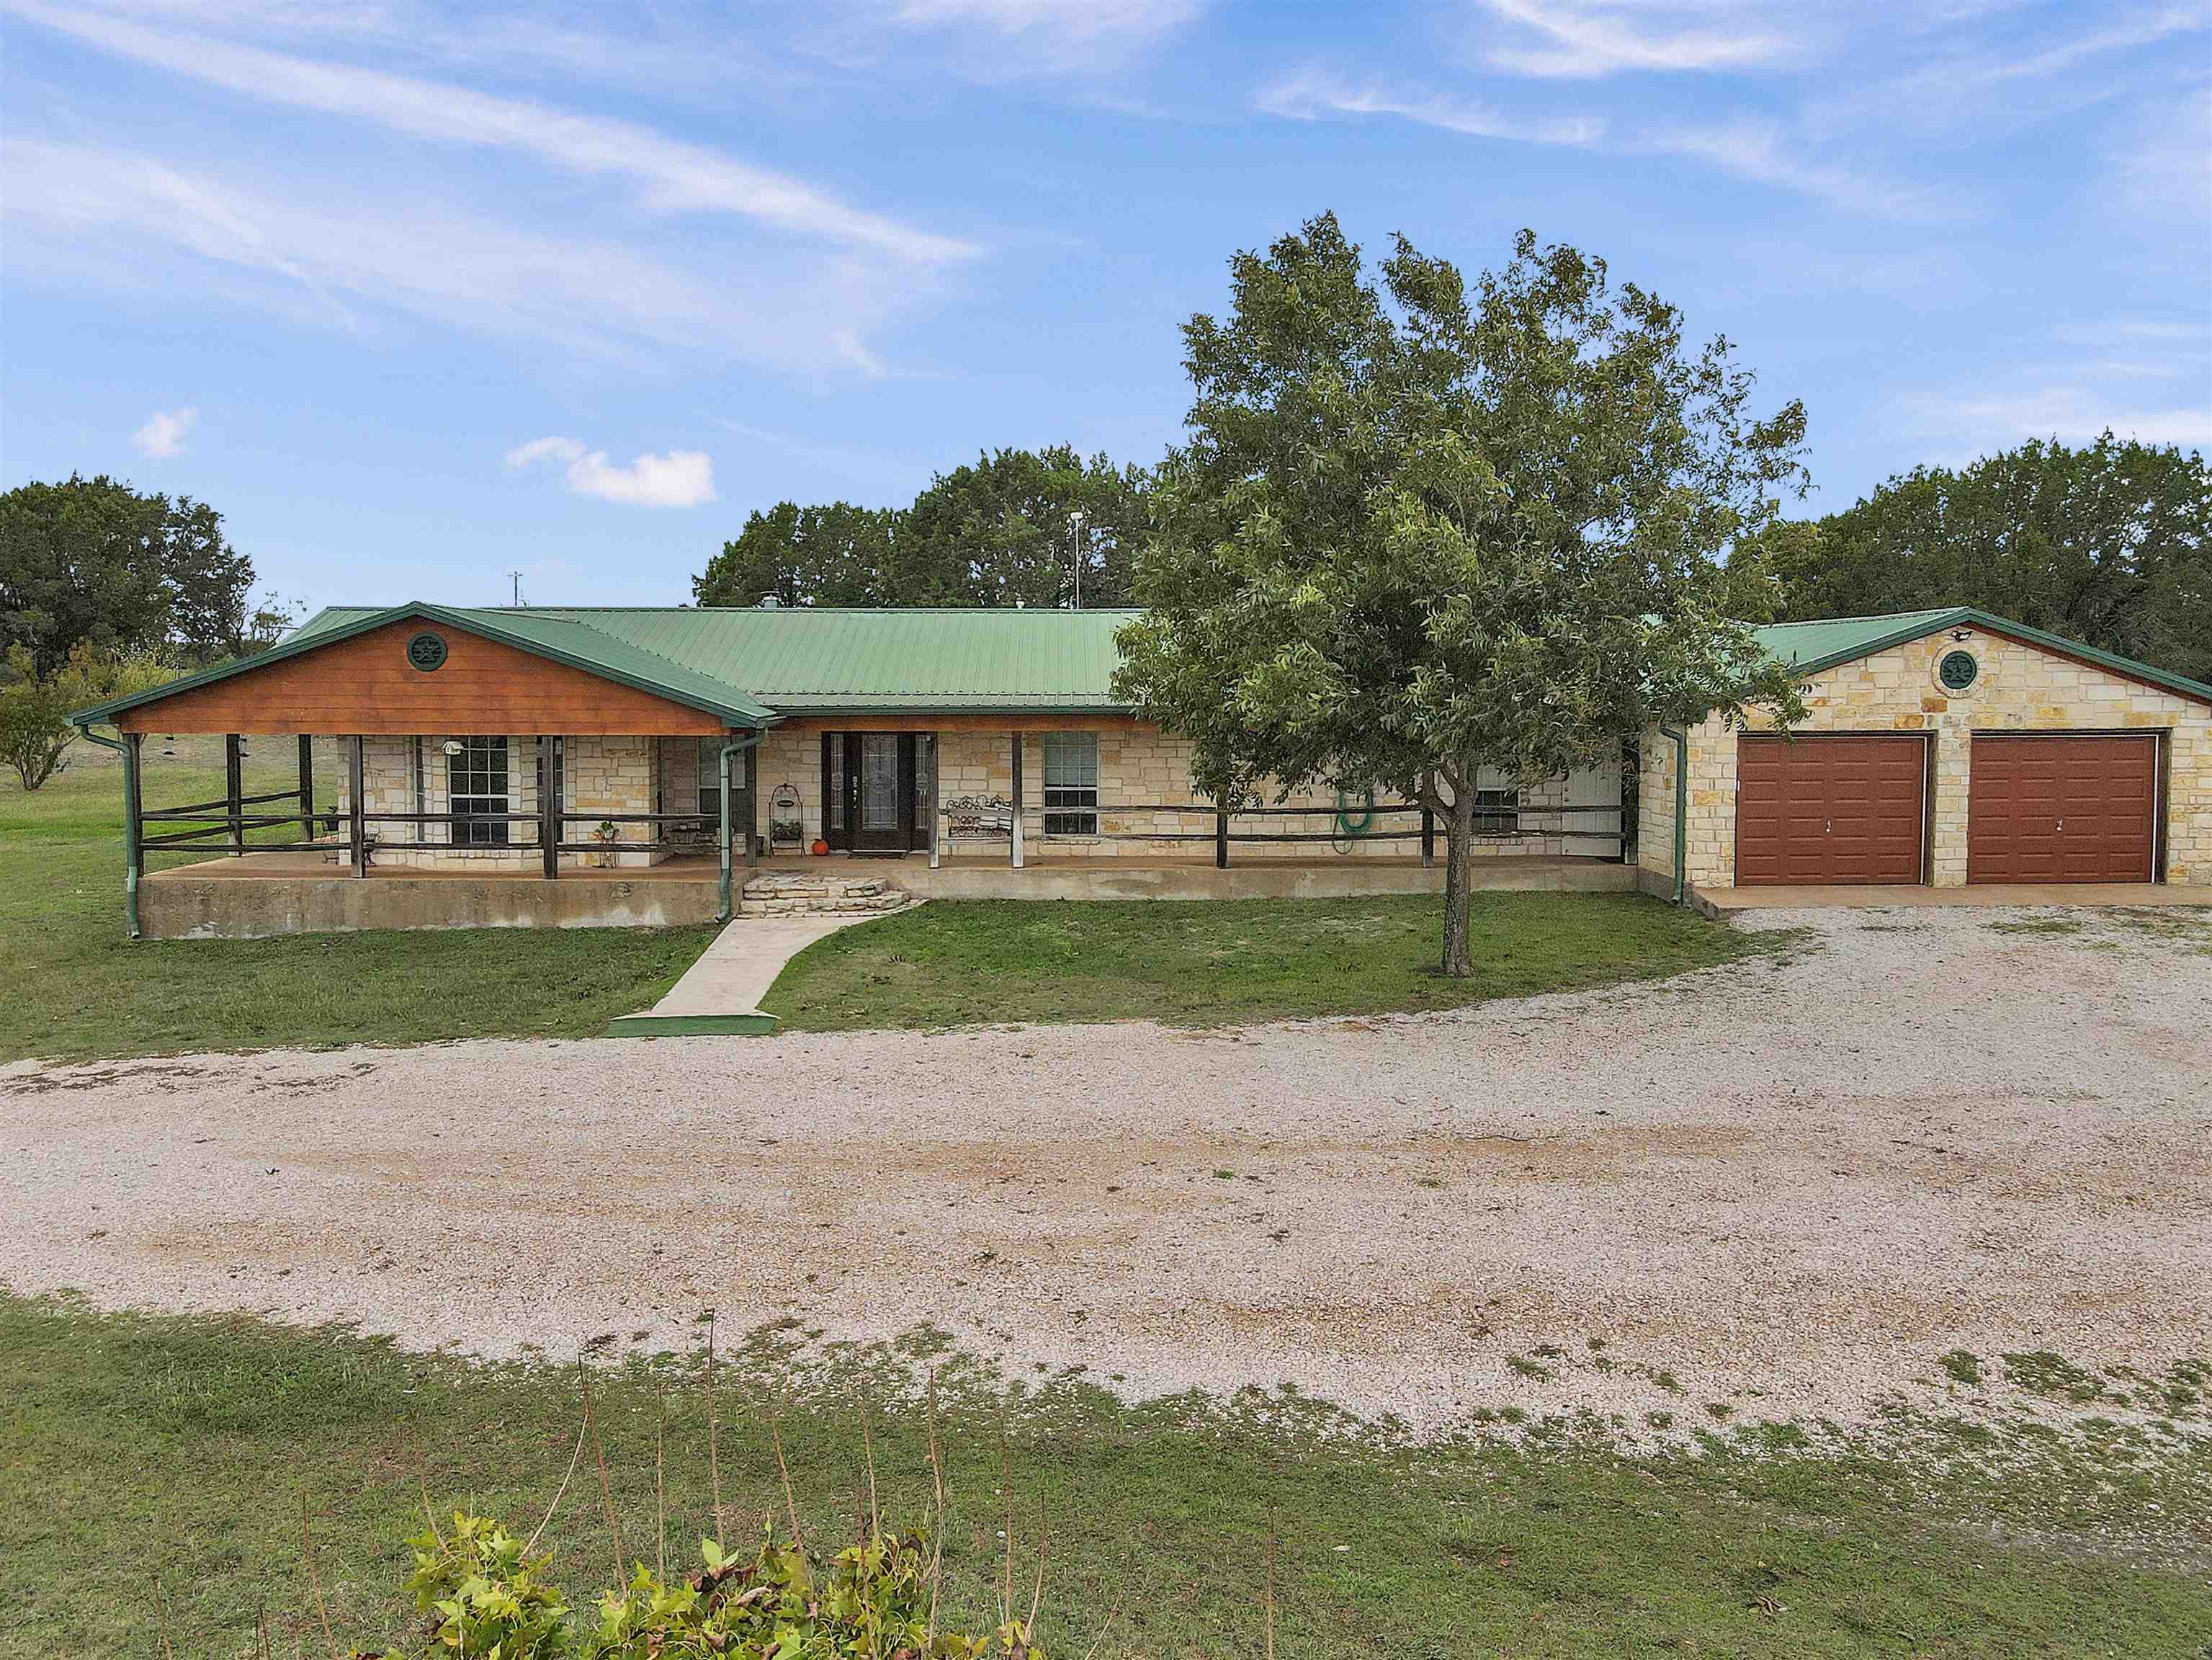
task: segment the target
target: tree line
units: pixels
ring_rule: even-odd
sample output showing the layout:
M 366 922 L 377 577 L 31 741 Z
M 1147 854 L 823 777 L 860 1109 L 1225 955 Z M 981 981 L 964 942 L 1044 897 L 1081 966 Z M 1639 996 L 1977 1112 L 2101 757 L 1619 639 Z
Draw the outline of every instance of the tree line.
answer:
M 803 506 L 787 500 L 753 514 L 692 582 L 694 599 L 702 605 L 747 606 L 770 598 L 787 605 L 1110 607 L 1133 605 L 1132 558 L 1148 526 L 1149 472 L 1137 466 L 1115 467 L 1103 453 L 1086 459 L 1064 444 L 1035 451 L 1004 447 L 937 477 L 905 508 L 863 508 L 843 502 Z
M 1893 477 L 1849 508 L 1816 518 L 1779 518 L 1727 550 L 1726 603 L 1733 617 L 1756 623 L 1808 620 L 1967 605 L 2202 680 L 2212 680 L 2212 472 L 2200 453 L 2106 435 L 2083 446 L 2036 440 L 1957 468 L 1927 465 Z M 755 513 L 691 582 L 696 604 L 750 606 L 769 596 L 786 605 L 1066 605 L 1073 603 L 1078 556 L 1085 606 L 1138 605 L 1133 555 L 1148 533 L 1158 471 L 1054 447 L 999 450 L 933 480 L 908 508 L 783 502 Z
M 143 493 L 112 477 L 73 476 L 60 483 L 31 482 L 0 494 L 0 760 L 13 768 L 25 789 L 36 789 L 65 765 L 64 752 L 76 734 L 65 717 L 76 709 L 268 645 L 296 619 L 294 609 L 271 595 L 255 601 L 252 562 L 230 544 L 216 509 L 191 497 Z

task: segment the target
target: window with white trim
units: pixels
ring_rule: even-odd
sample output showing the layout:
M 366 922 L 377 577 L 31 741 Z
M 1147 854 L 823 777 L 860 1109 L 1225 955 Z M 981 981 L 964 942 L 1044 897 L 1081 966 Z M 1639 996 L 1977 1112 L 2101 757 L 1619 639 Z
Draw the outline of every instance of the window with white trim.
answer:
M 503 736 L 472 736 L 459 739 L 459 752 L 448 755 L 448 790 L 452 844 L 458 846 L 504 847 L 509 844 L 508 806 L 508 739 Z
M 1046 733 L 1042 739 L 1044 807 L 1043 830 L 1048 836 L 1096 836 L 1098 832 L 1098 755 L 1097 734 L 1087 733 Z

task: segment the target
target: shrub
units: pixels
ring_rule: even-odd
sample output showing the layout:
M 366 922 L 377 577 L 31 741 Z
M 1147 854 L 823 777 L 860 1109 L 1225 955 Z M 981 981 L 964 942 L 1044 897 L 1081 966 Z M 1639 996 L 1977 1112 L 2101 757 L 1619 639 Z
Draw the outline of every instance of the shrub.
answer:
M 15 770 L 25 791 L 35 791 L 66 766 L 64 751 L 80 735 L 66 719 L 70 714 L 110 698 L 144 690 L 173 678 L 174 670 L 155 656 L 119 657 L 100 654 L 88 643 L 81 643 L 61 667 L 40 677 L 31 653 L 21 645 L 9 649 L 0 678 L 0 761 Z
M 499 1657 L 499 1660 L 1045 1660 L 1044 1651 L 1030 1642 L 1030 1621 L 1009 1615 L 995 1630 L 981 1637 L 934 1629 L 934 1562 L 923 1532 L 892 1535 L 867 1522 L 858 1541 L 836 1554 L 818 1578 L 801 1539 L 779 1540 L 770 1520 L 753 1556 L 726 1555 L 713 1540 L 701 1540 L 701 1572 L 666 1584 L 640 1561 L 628 1585 L 600 1594 L 597 1627 L 587 1627 L 543 1572 L 548 1561 L 492 1517 L 456 1513 L 450 1540 L 432 1529 L 410 1540 L 415 1563 L 405 1585 L 429 1622 L 420 1648 L 388 1657 Z

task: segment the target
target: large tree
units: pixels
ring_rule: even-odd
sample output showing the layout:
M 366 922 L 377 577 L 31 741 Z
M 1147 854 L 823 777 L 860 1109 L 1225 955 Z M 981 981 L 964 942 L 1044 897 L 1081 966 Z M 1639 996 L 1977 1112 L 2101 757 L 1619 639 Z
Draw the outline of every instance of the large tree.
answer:
M 63 483 L 29 483 L 0 495 L 0 649 L 20 646 L 30 654 L 39 676 L 52 675 L 82 643 L 108 654 L 169 650 L 191 660 L 234 654 L 247 646 L 251 631 L 246 597 L 254 578 L 251 562 L 226 541 L 219 513 L 191 498 L 141 494 L 104 475 L 89 479 L 74 475 Z
M 787 605 L 1114 605 L 1128 604 L 1130 551 L 1146 525 L 1146 474 L 1135 466 L 1117 471 L 1103 453 L 1086 460 L 1068 446 L 1036 450 L 1002 449 L 934 478 L 908 508 L 866 508 L 845 503 L 805 507 L 787 501 L 754 514 L 693 582 L 695 599 L 708 605 L 750 605 L 771 594 Z
M 787 502 L 750 514 L 738 537 L 726 544 L 693 581 L 695 600 L 704 606 L 750 606 L 771 595 L 784 605 L 866 605 L 884 604 L 885 575 L 891 566 L 893 541 L 900 515 L 896 510 L 858 508 L 842 502 L 826 506 L 805 506 Z
M 1855 506 L 1819 520 L 1774 526 L 1749 552 L 1778 580 L 1782 616 L 1796 620 L 1967 604 L 2202 679 L 2212 679 L 2212 471 L 2199 453 L 2118 440 L 2109 432 L 2086 447 L 2036 441 L 1957 469 L 1926 465 L 1891 479 Z
M 1471 972 L 1468 931 L 1476 779 L 1486 767 L 1534 780 L 1610 755 L 1645 725 L 1766 704 L 1790 721 L 1803 714 L 1787 675 L 1729 615 L 1725 550 L 1772 520 L 1781 490 L 1802 488 L 1802 409 L 1793 401 L 1762 421 L 1749 413 L 1751 381 L 1722 339 L 1691 354 L 1676 310 L 1634 285 L 1612 286 L 1602 262 L 1521 235 L 1510 265 L 1468 287 L 1458 271 L 1398 240 L 1376 289 L 1332 215 L 1232 263 L 1233 309 L 1225 320 L 1196 315 L 1184 331 L 1194 399 L 1188 444 L 1170 453 L 1154 489 L 1154 532 L 1136 561 L 1136 595 L 1152 609 L 1121 631 L 1121 695 L 1194 741 L 1196 782 L 1218 800 L 1269 781 L 1282 793 L 1318 781 L 1386 786 L 1431 807 L 1450 825 L 1443 970 Z
M 1103 453 L 1086 460 L 1069 446 L 1054 446 L 1037 452 L 1004 448 L 938 477 L 919 496 L 907 516 L 898 550 L 895 603 L 1059 607 L 1079 603 L 1093 608 L 1128 605 L 1131 556 L 1147 522 L 1147 475 L 1134 466 L 1118 471 Z

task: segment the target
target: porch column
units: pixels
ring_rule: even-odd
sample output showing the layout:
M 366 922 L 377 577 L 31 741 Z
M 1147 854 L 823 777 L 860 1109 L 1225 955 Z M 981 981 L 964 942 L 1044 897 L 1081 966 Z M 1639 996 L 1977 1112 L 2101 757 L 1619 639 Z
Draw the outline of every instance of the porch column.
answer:
M 365 772 L 362 736 L 356 734 L 348 738 L 348 751 L 349 824 L 349 828 L 351 873 L 356 878 L 365 877 L 368 863 L 365 816 Z
M 925 804 L 928 840 L 928 866 L 932 870 L 939 867 L 939 767 L 941 759 L 939 734 L 933 732 L 921 735 L 927 751 L 927 784 Z
M 131 939 L 141 938 L 139 898 L 143 865 L 143 733 L 131 733 L 123 734 L 125 806 L 126 909 Z
M 313 767 L 313 737 L 303 733 L 297 739 L 299 800 L 302 840 L 311 842 L 315 839 Z
M 758 747 L 757 744 L 744 751 L 745 806 L 744 830 L 744 864 L 749 868 L 757 868 L 759 863 Z
M 562 839 L 562 806 L 556 784 L 556 738 L 543 734 L 538 738 L 538 776 L 540 810 L 539 831 L 542 851 L 542 875 L 548 880 L 558 879 L 559 845 Z
M 225 741 L 227 818 L 233 857 L 241 857 L 244 850 L 242 816 L 242 763 L 240 734 L 227 734 Z
M 1010 853 L 1011 866 L 1017 869 L 1023 867 L 1024 858 L 1024 774 L 1023 733 L 1018 729 L 1012 733 L 1012 763 L 1011 774 L 1012 815 Z

